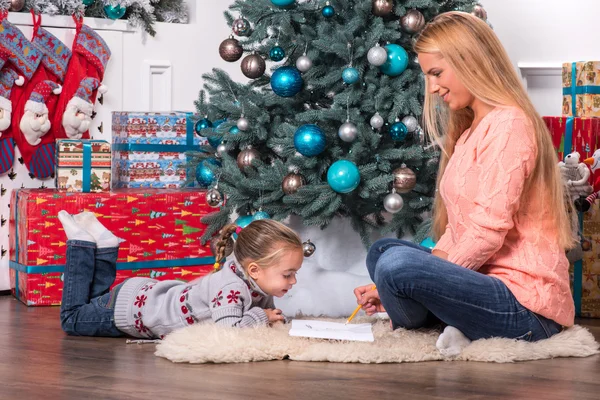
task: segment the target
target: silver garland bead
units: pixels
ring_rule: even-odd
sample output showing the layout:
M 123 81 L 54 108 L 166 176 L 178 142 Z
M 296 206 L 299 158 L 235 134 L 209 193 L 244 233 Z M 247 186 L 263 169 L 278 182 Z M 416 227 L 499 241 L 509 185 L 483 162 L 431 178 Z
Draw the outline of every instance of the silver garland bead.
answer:
M 402 197 L 394 191 L 391 191 L 393 192 L 389 194 L 385 197 L 384 202 L 384 208 L 389 212 L 394 214 L 395 213 L 399 212 L 403 207 L 404 203 Z
M 415 132 L 418 126 L 418 122 L 416 118 L 413 116 L 407 116 L 402 119 L 402 123 L 407 127 L 409 133 L 410 132 Z
M 372 128 L 377 129 L 378 129 L 382 128 L 384 124 L 384 120 L 378 112 L 376 112 L 372 117 L 370 120 L 370 124 Z
M 378 43 L 373 47 L 368 51 L 367 58 L 369 63 L 374 66 L 380 66 L 386 63 L 388 56 L 386 49 L 381 47 Z
M 305 72 L 309 70 L 312 66 L 312 61 L 305 53 L 304 55 L 298 58 L 296 62 L 296 68 L 301 72 Z
M 245 117 L 241 116 L 238 120 L 237 122 L 237 126 L 241 131 L 245 131 L 249 129 L 249 122 Z
M 341 140 L 348 143 L 353 142 L 356 138 L 358 134 L 358 130 L 355 124 L 354 124 L 348 120 L 343 124 L 341 125 L 338 131 L 338 135 Z

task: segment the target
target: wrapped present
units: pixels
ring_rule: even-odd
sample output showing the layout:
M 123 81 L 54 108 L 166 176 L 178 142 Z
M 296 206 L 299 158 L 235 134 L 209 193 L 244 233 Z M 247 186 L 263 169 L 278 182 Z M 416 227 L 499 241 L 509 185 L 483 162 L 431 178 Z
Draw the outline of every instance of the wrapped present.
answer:
M 120 277 L 139 276 L 153 276 L 159 279 L 182 279 L 195 278 L 210 271 L 214 260 L 209 246 L 202 244 L 200 239 L 206 227 L 200 222 L 200 218 L 215 210 L 206 204 L 206 192 L 199 190 L 172 190 L 162 189 L 149 192 L 142 189 L 127 189 L 111 192 L 85 193 L 43 189 L 21 189 L 12 191 L 10 223 L 10 250 L 11 288 L 15 296 L 30 305 L 53 305 L 61 303 L 62 279 L 66 253 L 66 236 L 57 217 L 58 212 L 63 209 L 72 214 L 91 210 L 105 226 L 124 241 L 120 244 L 117 267 Z M 181 269 L 171 271 L 172 267 Z
M 164 113 L 113 112 L 112 132 L 113 142 L 112 148 L 113 152 L 113 188 L 180 188 L 185 186 L 187 179 L 186 156 L 185 152 L 199 150 L 200 146 L 207 143 L 206 139 L 194 134 L 194 124 L 191 113 L 178 112 Z
M 600 116 L 600 61 L 589 61 L 585 62 L 564 63 L 562 69 L 563 96 L 562 109 L 562 114 L 566 116 L 589 117 L 596 117 Z
M 600 119 L 592 118 L 560 117 L 546 116 L 543 119 L 550 131 L 555 149 L 557 150 L 559 160 L 564 160 L 564 157 L 570 153 L 575 151 L 579 152 L 582 160 L 591 156 L 596 149 L 600 147 Z
M 71 192 L 88 192 L 107 191 L 110 189 L 111 173 L 111 147 L 108 142 L 101 140 L 86 140 L 58 139 L 56 142 L 57 154 L 56 167 L 57 165 L 56 178 L 56 187 L 60 189 L 65 189 Z

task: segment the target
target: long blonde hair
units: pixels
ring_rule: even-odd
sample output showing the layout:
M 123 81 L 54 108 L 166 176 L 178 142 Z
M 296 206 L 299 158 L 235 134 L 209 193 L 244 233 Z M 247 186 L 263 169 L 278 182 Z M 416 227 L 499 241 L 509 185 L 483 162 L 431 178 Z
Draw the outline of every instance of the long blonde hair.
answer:
M 554 218 L 554 224 L 557 229 L 559 244 L 565 249 L 573 247 L 574 243 L 569 215 L 569 202 L 565 201 L 564 187 L 557 165 L 558 160 L 548 129 L 531 102 L 502 44 L 489 26 L 479 18 L 465 12 L 448 12 L 439 15 L 426 26 L 419 36 L 413 48 L 418 53 L 440 54 L 448 63 L 462 83 L 475 98 L 487 104 L 498 107 L 514 106 L 522 110 L 534 127 L 537 155 L 534 168 L 525 185 L 524 194 L 533 186 L 541 188 L 546 192 L 542 196 Z M 437 181 L 438 188 L 448 162 L 454 151 L 456 143 L 461 134 L 473 124 L 474 115 L 472 110 L 468 108 L 455 111 L 449 109 L 437 94 L 432 94 L 426 89 L 423 117 L 425 128 L 431 140 L 439 144 L 442 150 Z M 435 198 L 433 224 L 433 234 L 437 240 L 444 233 L 448 220 L 447 211 L 438 190 Z M 426 88 L 429 84 L 426 78 Z

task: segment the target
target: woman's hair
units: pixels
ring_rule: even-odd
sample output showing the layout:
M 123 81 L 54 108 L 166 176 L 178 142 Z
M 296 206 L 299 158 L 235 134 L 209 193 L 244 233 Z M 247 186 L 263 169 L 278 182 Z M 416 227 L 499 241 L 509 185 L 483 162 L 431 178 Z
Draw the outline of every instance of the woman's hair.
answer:
M 216 252 L 215 256 L 218 263 L 225 257 L 226 245 L 231 239 L 232 235 L 238 231 L 237 238 L 234 245 L 234 253 L 237 260 L 242 264 L 246 264 L 253 262 L 264 268 L 274 265 L 283 252 L 294 249 L 302 251 L 302 243 L 298 235 L 294 231 L 283 224 L 274 220 L 268 219 L 254 221 L 244 228 L 239 230 L 236 224 L 227 225 L 222 229 L 220 237 L 215 246 Z
M 557 165 L 558 159 L 547 127 L 535 109 L 526 92 L 503 46 L 491 28 L 480 18 L 464 12 L 448 12 L 439 15 L 426 25 L 414 45 L 414 50 L 418 53 L 440 54 L 448 63 L 458 78 L 474 97 L 487 104 L 498 107 L 514 106 L 522 110 L 534 127 L 537 152 L 534 169 L 525 184 L 524 193 L 534 185 L 546 191 L 539 197 L 541 201 L 549 201 L 549 211 L 553 216 L 558 235 L 559 244 L 565 249 L 573 247 L 574 243 L 568 211 L 570 203 L 565 200 L 564 187 Z M 426 89 L 423 120 L 425 128 L 430 138 L 442 148 L 434 207 L 433 234 L 438 240 L 444 232 L 448 221 L 447 212 L 439 192 L 439 184 L 449 160 L 454 152 L 456 143 L 461 134 L 472 125 L 474 117 L 473 111 L 469 108 L 454 111 L 450 109 L 437 94 L 431 94 L 428 89 L 429 81 L 425 79 Z

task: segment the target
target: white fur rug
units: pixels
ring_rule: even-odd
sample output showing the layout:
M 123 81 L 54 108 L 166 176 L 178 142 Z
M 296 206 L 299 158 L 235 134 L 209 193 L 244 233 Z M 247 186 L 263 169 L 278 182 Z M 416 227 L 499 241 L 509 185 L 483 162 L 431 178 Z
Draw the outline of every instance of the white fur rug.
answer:
M 373 331 L 375 339 L 373 343 L 333 341 L 292 337 L 287 334 L 292 324 L 281 325 L 271 328 L 266 327 L 245 329 L 220 327 L 212 324 L 190 326 L 167 336 L 157 347 L 155 355 L 166 358 L 174 362 L 203 363 L 237 363 L 255 361 L 280 360 L 286 358 L 299 361 L 322 361 L 352 363 L 394 363 L 445 360 L 456 360 L 504 363 L 520 361 L 546 359 L 560 357 L 585 357 L 599 353 L 599 345 L 588 330 L 580 326 L 575 326 L 548 339 L 532 343 L 507 339 L 484 339 L 473 342 L 456 358 L 449 359 L 441 355 L 435 345 L 440 332 L 434 331 L 409 331 L 401 329 L 391 331 L 388 321 L 365 318 L 355 319 L 361 323 L 374 322 Z M 345 320 L 333 320 L 340 323 Z

